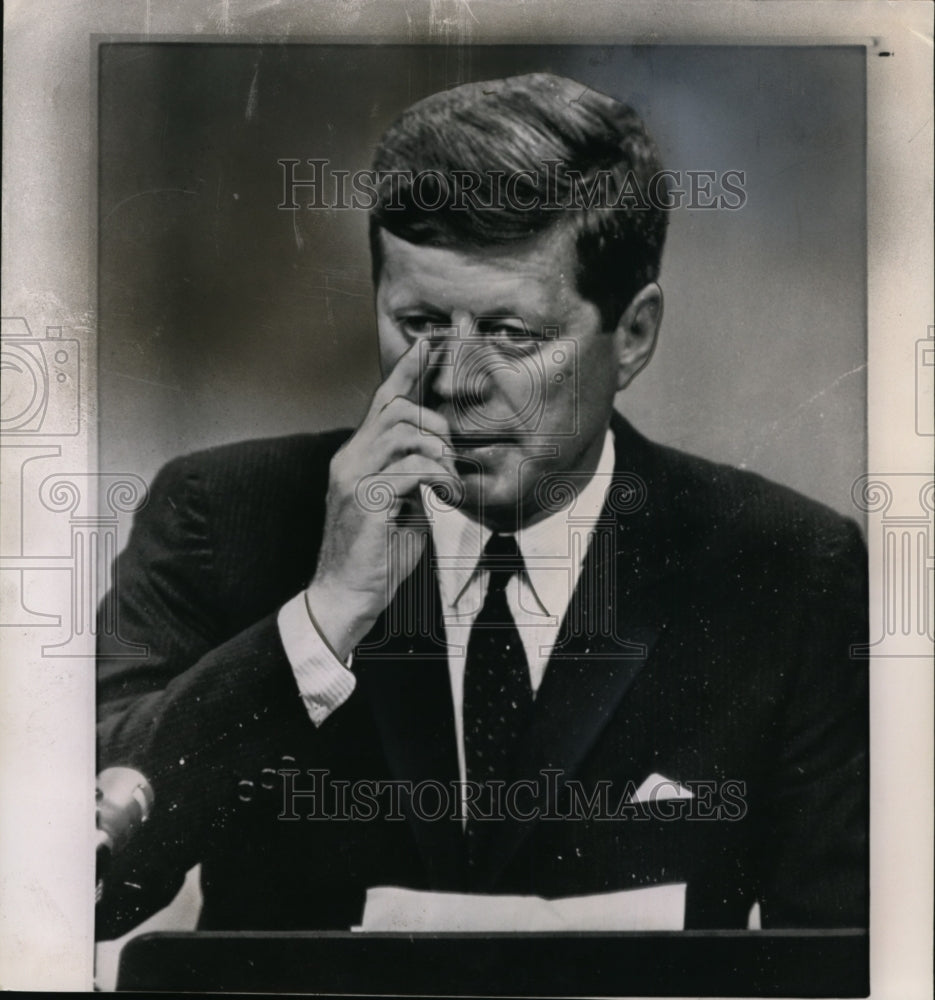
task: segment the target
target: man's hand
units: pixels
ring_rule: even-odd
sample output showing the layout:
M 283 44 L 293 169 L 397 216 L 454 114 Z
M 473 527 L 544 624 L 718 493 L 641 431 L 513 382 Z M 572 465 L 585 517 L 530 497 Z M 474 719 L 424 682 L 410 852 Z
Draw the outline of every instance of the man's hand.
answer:
M 418 340 L 401 358 L 375 394 L 366 417 L 352 438 L 335 454 L 330 464 L 324 533 L 316 572 L 306 592 L 307 605 L 321 634 L 343 661 L 388 605 L 400 583 L 411 573 L 423 553 L 429 527 L 412 516 L 421 513 L 420 486 L 440 481 L 449 484 L 459 481 L 452 456 L 445 453 L 450 447 L 449 424 L 440 414 L 419 406 L 420 386 L 430 351 L 420 351 Z M 389 552 L 387 528 L 404 513 L 410 525 L 411 543 Z M 369 487 L 390 492 L 389 508 L 360 502 Z

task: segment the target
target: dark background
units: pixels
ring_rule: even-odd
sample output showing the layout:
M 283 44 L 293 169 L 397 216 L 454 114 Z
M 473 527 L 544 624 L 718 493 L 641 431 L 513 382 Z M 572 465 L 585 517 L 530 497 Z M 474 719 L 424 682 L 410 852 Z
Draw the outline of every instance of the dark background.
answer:
M 745 170 L 747 202 L 742 211 L 679 210 L 672 213 L 661 282 L 667 300 L 660 343 L 652 363 L 616 405 L 655 440 L 761 472 L 855 515 L 849 487 L 865 468 L 866 277 L 864 53 L 862 48 L 550 46 L 244 45 L 107 44 L 100 47 L 99 324 L 99 469 L 151 476 L 165 460 L 181 452 L 236 439 L 356 424 L 379 380 L 364 211 L 283 211 L 280 158 L 328 158 L 335 169 L 367 169 L 378 136 L 405 106 L 429 93 L 461 82 L 540 70 L 557 72 L 632 103 L 644 117 L 670 170 Z

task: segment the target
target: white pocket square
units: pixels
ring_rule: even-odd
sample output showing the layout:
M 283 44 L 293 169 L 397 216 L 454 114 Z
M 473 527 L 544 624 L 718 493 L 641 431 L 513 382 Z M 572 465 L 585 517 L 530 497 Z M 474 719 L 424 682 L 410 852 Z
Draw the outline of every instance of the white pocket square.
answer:
M 653 773 L 646 778 L 632 796 L 629 801 L 633 803 L 655 803 L 660 801 L 676 799 L 691 799 L 695 797 L 689 789 L 676 780 L 668 778 L 658 773 Z

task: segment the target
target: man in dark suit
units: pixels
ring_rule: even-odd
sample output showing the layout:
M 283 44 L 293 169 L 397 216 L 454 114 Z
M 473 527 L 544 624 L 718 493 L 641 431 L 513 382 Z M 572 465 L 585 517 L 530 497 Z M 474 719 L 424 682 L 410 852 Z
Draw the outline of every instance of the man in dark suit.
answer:
M 359 923 L 368 887 L 561 897 L 684 886 L 677 927 L 744 927 L 755 902 L 766 926 L 859 927 L 867 924 L 867 670 L 851 653 L 866 639 L 865 551 L 855 526 L 819 505 L 758 477 L 651 444 L 613 410 L 614 399 L 650 359 L 663 311 L 658 275 L 665 230 L 656 150 L 633 110 L 570 81 L 539 75 L 458 87 L 414 105 L 386 134 L 377 152 L 371 244 L 383 382 L 358 430 L 238 444 L 177 460 L 161 471 L 114 573 L 121 637 L 149 646 L 145 660 L 123 660 L 103 640 L 99 665 L 99 765 L 130 765 L 148 777 L 155 794 L 154 814 L 112 866 L 97 917 L 100 936 L 119 934 L 171 899 L 187 869 L 201 862 L 205 928 L 340 928 Z

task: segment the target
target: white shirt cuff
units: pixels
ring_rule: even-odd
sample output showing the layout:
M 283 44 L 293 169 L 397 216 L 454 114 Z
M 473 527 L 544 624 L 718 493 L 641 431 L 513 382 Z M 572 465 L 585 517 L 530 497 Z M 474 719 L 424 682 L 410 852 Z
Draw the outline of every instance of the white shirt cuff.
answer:
M 277 620 L 281 640 L 309 717 L 317 728 L 349 698 L 356 686 L 356 679 L 349 666 L 341 662 L 323 638 L 309 616 L 304 593 L 300 593 L 281 608 Z

